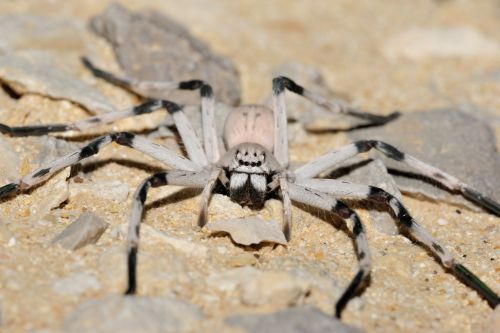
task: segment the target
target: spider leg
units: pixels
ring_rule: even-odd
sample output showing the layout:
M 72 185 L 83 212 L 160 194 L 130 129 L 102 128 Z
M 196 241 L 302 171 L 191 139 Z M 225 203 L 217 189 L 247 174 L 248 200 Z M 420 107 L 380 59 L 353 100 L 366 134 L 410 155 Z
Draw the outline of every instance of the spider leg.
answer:
M 96 125 L 102 123 L 107 123 L 132 116 L 149 113 L 163 108 L 167 110 L 171 115 L 184 144 L 189 157 L 194 162 L 201 166 L 208 164 L 205 153 L 197 136 L 193 128 L 180 105 L 167 100 L 152 100 L 124 111 L 113 112 L 93 117 L 67 125 L 46 125 L 18 127 L 9 127 L 0 123 L 0 132 L 10 134 L 13 136 L 34 135 L 44 135 L 53 132 L 61 132 L 71 130 L 82 130 Z
M 296 183 L 288 183 L 290 196 L 292 200 L 303 203 L 329 211 L 333 212 L 345 219 L 350 219 L 352 223 L 351 230 L 354 236 L 359 264 L 359 269 L 347 288 L 339 299 L 336 304 L 336 317 L 340 318 L 343 310 L 347 304 L 355 295 L 362 283 L 366 280 L 370 273 L 372 262 L 368 243 L 364 226 L 360 218 L 355 212 L 342 202 L 320 191 L 304 186 L 297 185 Z
M 198 221 L 198 226 L 203 227 L 206 223 L 208 219 L 208 207 L 209 203 L 213 190 L 222 171 L 217 168 L 209 175 L 208 180 L 205 186 L 201 195 L 201 202 L 200 207 L 201 205 L 200 213 Z
M 203 138 L 206 154 L 199 144 L 193 129 L 184 115 L 180 116 L 171 112 L 177 127 L 182 137 L 184 134 L 183 141 L 191 159 L 201 165 L 205 165 L 209 162 L 214 163 L 219 159 L 220 155 L 218 144 L 215 122 L 215 101 L 212 87 L 201 80 L 194 80 L 178 82 L 168 81 L 140 81 L 118 76 L 98 68 L 93 65 L 85 56 L 82 60 L 84 64 L 95 76 L 143 96 L 147 97 L 149 95 L 144 91 L 151 90 L 160 90 L 164 91 L 175 90 L 193 90 L 200 89 L 203 130 Z M 192 153 L 188 152 L 192 149 Z
M 333 113 L 337 113 L 344 114 L 363 119 L 365 119 L 375 124 L 383 124 L 396 118 L 401 114 L 398 112 L 394 112 L 386 116 L 377 115 L 352 108 L 341 102 L 329 100 L 315 93 L 310 91 L 299 85 L 289 78 L 283 76 L 279 76 L 273 80 L 288 90 L 301 96 Z
M 201 102 L 202 119 L 203 129 L 203 136 L 204 146 L 208 161 L 211 163 L 214 163 L 218 161 L 220 157 L 215 120 L 215 100 L 214 96 L 213 91 L 210 85 L 205 84 L 200 88 Z
M 287 167 L 289 163 L 288 139 L 287 119 L 285 97 L 285 82 L 279 78 L 275 78 L 273 81 L 273 100 L 274 122 L 274 155 L 282 167 Z
M 390 158 L 408 165 L 418 171 L 422 174 L 436 181 L 452 191 L 458 191 L 465 197 L 471 200 L 500 217 L 500 204 L 489 198 L 483 195 L 458 179 L 448 174 L 443 171 L 399 150 L 393 146 L 384 142 L 376 140 L 360 140 L 335 150 L 329 152 L 298 168 L 295 172 L 297 177 L 306 178 L 312 178 L 340 163 L 360 153 L 366 152 L 374 148 Z
M 108 124 L 121 119 L 154 112 L 163 108 L 164 106 L 162 101 L 158 100 L 152 100 L 130 108 L 120 111 L 106 113 L 68 124 L 56 124 L 36 125 L 12 127 L 0 123 L 0 133 L 7 134 L 14 137 L 25 136 L 39 136 L 57 132 L 76 131 L 81 131 L 104 124 Z
M 81 60 L 85 67 L 91 71 L 93 75 L 141 96 L 148 97 L 147 90 L 160 90 L 164 91 L 179 90 L 195 90 L 201 88 L 205 83 L 201 80 L 193 80 L 177 82 L 171 81 L 142 81 L 136 80 L 122 76 L 119 76 L 96 67 L 88 58 L 82 56 Z
M 138 150 L 160 161 L 165 164 L 175 168 L 194 171 L 200 170 L 202 168 L 195 163 L 185 158 L 178 155 L 167 148 L 130 133 L 126 132 L 120 132 L 107 135 L 98 138 L 92 141 L 79 150 L 62 157 L 35 170 L 22 178 L 18 182 L 8 184 L 0 188 L 0 198 L 6 196 L 19 190 L 29 188 L 44 181 L 56 172 L 66 167 L 76 164 L 85 159 L 96 154 L 105 146 L 113 142 Z
M 145 97 L 148 97 L 147 90 L 160 90 L 164 91 L 177 90 L 193 90 L 200 89 L 202 118 L 203 126 L 203 140 L 209 163 L 214 163 L 220 158 L 215 121 L 215 100 L 212 87 L 201 80 L 194 80 L 178 82 L 168 81 L 140 81 L 118 76 L 98 68 L 93 65 L 86 57 L 82 58 L 83 63 L 95 76 Z M 186 128 L 192 125 L 186 123 L 187 119 L 176 119 L 175 115 L 173 115 L 177 127 L 182 137 L 182 133 L 195 132 Z M 207 164 L 205 153 L 196 148 L 195 155 L 190 155 L 191 159 L 203 165 Z M 188 139 L 189 143 L 184 141 L 186 148 L 190 144 L 194 146 L 199 146 L 193 142 L 199 141 L 194 139 L 192 134 L 190 133 Z
M 145 202 L 147 197 L 148 191 L 150 187 L 158 187 L 168 185 L 189 186 L 187 187 L 203 188 L 209 180 L 209 174 L 205 171 L 197 172 L 178 170 L 174 170 L 157 173 L 147 178 L 137 189 L 134 195 L 132 207 L 132 211 L 129 224 L 127 241 L 128 257 L 127 261 L 128 265 L 128 286 L 125 295 L 135 294 L 137 285 L 137 256 L 139 240 L 140 226 Z
M 279 185 L 283 203 L 283 232 L 287 241 L 290 241 L 291 237 L 292 219 L 292 211 L 290 195 L 287 180 L 283 177 L 279 177 Z
M 500 303 L 500 300 L 496 293 L 465 267 L 454 259 L 451 253 L 442 245 L 419 224 L 415 221 L 401 201 L 385 191 L 376 187 L 328 179 L 301 179 L 297 178 L 296 184 L 309 188 L 324 192 L 341 198 L 364 199 L 368 199 L 380 202 L 388 205 L 395 215 L 399 223 L 408 230 L 413 237 L 418 241 L 426 245 L 440 260 L 443 266 L 449 269 L 462 281 L 469 286 L 477 291 L 493 308 Z

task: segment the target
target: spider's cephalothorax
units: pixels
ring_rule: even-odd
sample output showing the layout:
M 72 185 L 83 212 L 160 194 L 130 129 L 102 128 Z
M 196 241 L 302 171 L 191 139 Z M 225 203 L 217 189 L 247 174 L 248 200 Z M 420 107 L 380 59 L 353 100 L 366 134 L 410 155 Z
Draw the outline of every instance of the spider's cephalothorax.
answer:
M 342 113 L 380 123 L 390 120 L 393 116 L 386 117 L 369 114 L 326 99 L 308 90 L 286 77 L 278 77 L 273 80 L 273 110 L 263 106 L 253 105 L 242 106 L 230 113 L 225 124 L 224 136 L 227 152 L 223 154 L 215 124 L 215 101 L 211 87 L 202 81 L 196 80 L 181 82 L 147 82 L 146 86 L 158 89 L 200 89 L 203 130 L 203 146 L 185 115 L 181 106 L 171 101 L 153 100 L 127 110 L 103 114 L 70 124 L 12 127 L 0 123 L 0 132 L 13 136 L 36 135 L 72 130 L 81 130 L 127 117 L 166 109 L 172 117 L 186 149 L 188 158 L 179 155 L 174 151 L 131 133 L 113 133 L 97 138 L 79 150 L 64 156 L 26 175 L 17 181 L 0 187 L 0 198 L 39 184 L 63 168 L 73 165 L 98 153 L 104 147 L 112 142 L 138 150 L 166 164 L 171 169 L 151 175 L 141 183 L 134 195 L 128 234 L 128 294 L 136 293 L 136 272 L 140 225 L 149 188 L 167 185 L 176 185 L 202 188 L 199 226 L 206 224 L 209 199 L 219 181 L 225 186 L 233 200 L 246 205 L 258 205 L 263 203 L 269 191 L 278 194 L 283 202 L 283 227 L 286 238 L 290 239 L 291 221 L 291 201 L 297 202 L 335 213 L 342 218 L 350 220 L 350 231 L 354 239 L 359 266 L 358 271 L 347 288 L 336 303 L 336 314 L 338 318 L 350 299 L 354 297 L 370 273 L 372 263 L 365 229 L 361 220 L 355 211 L 346 205 L 342 200 L 374 200 L 385 204 L 397 221 L 412 237 L 431 251 L 445 268 L 479 293 L 494 309 L 500 302 L 496 293 L 453 257 L 452 253 L 414 219 L 402 201 L 381 189 L 372 186 L 322 178 L 318 176 L 360 153 L 375 149 L 392 159 L 404 163 L 453 192 L 459 192 L 500 217 L 500 204 L 486 197 L 458 179 L 397 149 L 389 144 L 375 140 L 364 140 L 355 142 L 327 153 L 293 170 L 289 170 L 287 121 L 284 95 L 285 89 L 304 97 L 312 102 L 333 112 Z M 95 68 L 88 60 L 85 65 L 97 76 L 133 89 L 138 83 Z
M 266 197 L 268 185 L 272 180 L 274 175 L 281 169 L 272 152 L 274 136 L 273 121 L 273 111 L 265 107 L 257 105 L 245 105 L 237 108 L 228 115 L 224 128 L 224 142 L 229 150 L 222 157 L 217 165 L 224 170 L 229 181 L 228 185 L 230 198 L 239 204 L 251 206 L 262 206 Z
M 243 205 L 256 206 L 261 206 L 264 202 L 268 189 L 268 185 L 273 179 L 273 177 L 280 169 L 279 165 L 271 152 L 261 145 L 256 143 L 247 142 L 239 144 L 228 151 L 221 159 L 219 165 L 226 173 L 226 176 L 229 180 L 229 194 L 232 200 Z

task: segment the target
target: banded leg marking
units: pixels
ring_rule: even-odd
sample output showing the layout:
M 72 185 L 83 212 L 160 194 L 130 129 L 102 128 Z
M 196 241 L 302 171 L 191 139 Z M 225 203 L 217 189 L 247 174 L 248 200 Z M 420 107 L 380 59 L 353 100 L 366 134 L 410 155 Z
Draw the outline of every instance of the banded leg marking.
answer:
M 345 204 L 322 192 L 292 183 L 288 183 L 290 196 L 292 200 L 303 203 L 338 214 L 342 218 L 351 220 L 352 224 L 351 230 L 354 236 L 359 264 L 359 270 L 351 281 L 347 288 L 336 303 L 336 317 L 340 318 L 343 310 L 347 304 L 355 295 L 361 285 L 368 277 L 370 273 L 372 264 L 370 252 L 365 230 L 362 221 L 356 213 Z
M 374 124 L 383 124 L 396 118 L 401 114 L 398 112 L 394 112 L 386 116 L 377 115 L 352 108 L 339 101 L 335 101 L 329 100 L 315 93 L 310 91 L 299 85 L 289 78 L 283 76 L 279 76 L 273 80 L 279 81 L 281 85 L 288 90 L 305 98 L 315 104 L 316 104 L 333 113 L 340 113 L 367 120 Z
M 401 201 L 385 191 L 376 187 L 328 179 L 296 179 L 296 184 L 330 194 L 336 197 L 358 199 L 367 199 L 377 201 L 388 205 L 395 215 L 398 222 L 406 228 L 415 239 L 428 247 L 440 260 L 443 266 L 453 272 L 459 279 L 479 293 L 493 308 L 499 301 L 498 296 L 482 281 L 453 258 L 452 254 L 419 224 L 415 221 Z
M 288 132 L 287 125 L 288 123 L 286 111 L 285 94 L 285 86 L 284 81 L 279 78 L 275 78 L 273 81 L 273 100 L 274 122 L 275 129 L 274 130 L 274 155 L 282 167 L 287 167 L 289 163 L 288 138 Z
M 141 81 L 114 74 L 97 67 L 86 57 L 82 57 L 82 62 L 86 68 L 90 70 L 94 76 L 95 76 L 139 95 L 146 97 L 148 97 L 147 90 L 160 90 L 164 91 L 179 90 L 195 90 L 201 88 L 204 83 L 202 80 L 193 80 L 177 82 L 171 81 Z
M 209 163 L 214 163 L 218 161 L 220 157 L 215 120 L 215 98 L 212 89 L 210 85 L 203 85 L 200 90 L 201 100 L 201 104 L 203 131 L 203 138 L 204 146 L 207 157 Z
M 25 176 L 15 183 L 8 184 L 0 188 L 0 197 L 4 197 L 17 191 L 17 190 L 29 188 L 44 181 L 58 171 L 66 167 L 74 165 L 87 158 L 96 154 L 105 146 L 113 142 L 138 150 L 172 167 L 195 171 L 200 170 L 200 166 L 187 159 L 176 154 L 167 148 L 127 132 L 121 132 L 103 136 L 92 141 L 79 150 L 64 156 L 52 162 L 37 169 Z
M 205 172 L 195 172 L 177 170 L 157 173 L 145 180 L 137 189 L 134 195 L 132 207 L 132 211 L 129 223 L 127 241 L 128 256 L 127 260 L 128 270 L 128 284 L 125 295 L 135 294 L 137 287 L 137 262 L 140 228 L 144 206 L 147 196 L 150 187 L 158 187 L 168 185 L 175 185 L 202 188 L 207 182 L 210 176 Z
M 404 163 L 408 165 L 427 177 L 436 181 L 451 190 L 460 192 L 464 197 L 468 198 L 498 216 L 500 216 L 500 204 L 489 198 L 483 195 L 458 179 L 448 174 L 443 171 L 399 150 L 393 146 L 384 142 L 376 140 L 361 140 L 332 151 L 331 151 L 300 167 L 295 172 L 298 177 L 307 178 L 315 177 L 342 162 L 361 153 L 366 152 L 374 148 L 382 153 L 389 158 Z

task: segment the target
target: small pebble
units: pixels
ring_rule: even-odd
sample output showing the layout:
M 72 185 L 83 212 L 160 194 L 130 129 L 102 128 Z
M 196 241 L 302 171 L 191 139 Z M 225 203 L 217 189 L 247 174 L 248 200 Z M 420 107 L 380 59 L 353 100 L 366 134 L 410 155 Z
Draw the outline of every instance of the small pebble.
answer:
M 72 223 L 62 232 L 52 240 L 52 244 L 58 244 L 67 249 L 76 250 L 87 245 L 96 243 L 107 228 L 109 224 L 105 222 L 98 216 L 89 212 L 84 212 L 77 220 Z

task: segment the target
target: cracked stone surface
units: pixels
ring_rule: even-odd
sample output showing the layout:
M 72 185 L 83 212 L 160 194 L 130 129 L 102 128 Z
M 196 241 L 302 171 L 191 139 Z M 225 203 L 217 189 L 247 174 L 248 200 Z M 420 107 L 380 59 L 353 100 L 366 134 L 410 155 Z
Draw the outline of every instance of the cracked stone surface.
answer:
M 377 127 L 350 132 L 348 136 L 354 140 L 365 139 L 381 140 L 393 145 L 399 149 L 458 178 L 467 184 L 499 202 L 500 198 L 500 178 L 497 174 L 500 170 L 500 156 L 495 144 L 494 132 L 488 123 L 457 110 L 444 109 L 440 110 L 416 112 L 402 116 L 398 119 L 382 127 Z M 435 200 L 446 200 L 467 206 L 475 209 L 474 205 L 458 195 L 454 195 L 416 177 L 408 177 L 404 175 L 395 177 L 397 184 L 405 191 L 417 194 L 421 193 Z M 418 174 L 418 172 L 403 164 L 382 156 L 382 159 L 387 167 L 405 173 Z M 378 156 L 383 154 L 374 153 Z
M 96 243 L 107 228 L 109 224 L 105 222 L 98 216 L 94 214 L 86 212 L 81 215 L 78 219 L 71 224 L 61 233 L 53 239 L 52 244 L 60 244 L 64 249 L 75 250 L 90 244 Z
M 238 72 L 233 63 L 227 58 L 214 54 L 204 42 L 192 36 L 186 28 L 178 23 L 173 19 L 156 11 L 151 10 L 138 13 L 131 12 L 119 4 L 113 4 L 108 7 L 105 12 L 92 18 L 91 25 L 94 32 L 103 37 L 112 44 L 119 63 L 128 77 L 138 80 L 149 81 L 181 81 L 193 79 L 200 79 L 211 83 L 219 99 L 230 105 L 238 104 L 240 97 L 240 86 Z M 193 93 L 156 91 L 140 92 L 149 97 L 171 99 L 184 104 L 188 102 L 195 105 L 199 103 L 199 95 L 197 91 Z
M 91 113 L 96 114 L 115 111 L 113 105 L 98 91 L 70 74 L 59 68 L 55 60 L 42 52 L 31 51 L 29 52 L 16 53 L 8 52 L 0 55 L 0 81 L 8 85 L 18 94 L 39 94 L 56 99 L 69 100 L 83 107 Z
M 136 328 L 144 323 L 130 318 L 143 314 L 160 328 L 177 326 L 169 319 L 192 320 L 191 331 L 243 333 L 246 329 L 226 323 L 228 317 L 258 315 L 276 319 L 277 313 L 295 313 L 298 321 L 311 315 L 303 306 L 318 308 L 330 321 L 336 301 L 358 270 L 351 237 L 329 213 L 301 206 L 293 208 L 292 238 L 288 245 L 237 246 L 228 236 L 212 236 L 210 231 L 197 227 L 200 191 L 170 186 L 150 189 L 146 203 L 138 262 L 138 295 L 140 299 L 161 299 L 140 309 L 141 302 L 121 297 L 126 287 L 126 231 L 132 201 L 132 195 L 97 196 L 107 185 L 124 183 L 131 194 L 146 177 L 165 168 L 156 161 L 127 147 L 110 144 L 84 166 L 76 176 L 69 177 L 69 170 L 62 171 L 37 188 L 0 201 L 0 330 L 8 332 L 62 332 L 86 325 Z M 499 144 L 498 111 L 500 107 L 499 57 L 465 56 L 390 58 L 383 52 L 390 38 L 411 29 L 461 27 L 479 32 L 485 39 L 496 41 L 500 27 L 496 0 L 460 1 L 381 2 L 340 0 L 314 3 L 284 1 L 206 1 L 202 7 L 199 1 L 122 0 L 122 5 L 137 13 L 152 10 L 174 18 L 215 52 L 231 59 L 240 73 L 242 102 L 259 103 L 271 90 L 272 68 L 292 60 L 317 69 L 330 89 L 346 93 L 353 105 L 387 114 L 396 109 L 415 120 L 398 134 L 396 144 L 404 143 L 403 137 L 422 147 L 452 133 L 410 135 L 420 126 L 436 126 L 419 110 L 466 109 L 490 125 L 488 153 Z M 476 293 L 446 272 L 426 250 L 398 234 L 388 234 L 370 221 L 370 212 L 362 205 L 356 208 L 365 223 L 373 260 L 371 280 L 365 291 L 348 304 L 342 322 L 369 332 L 487 332 L 498 315 Z M 113 72 L 120 72 L 113 49 L 102 39 L 85 30 L 83 49 L 77 27 L 60 32 L 61 19 L 84 28 L 89 19 L 103 12 L 111 1 L 68 2 L 59 0 L 19 1 L 0 1 L 1 16 L 39 16 L 47 22 L 31 25 L 38 33 L 29 33 L 29 27 L 0 20 L 0 25 L 13 28 L 12 39 L 0 38 L 13 51 L 41 52 L 51 56 L 70 74 L 93 87 L 120 109 L 139 102 L 137 96 L 92 77 L 77 60 L 83 52 Z M 454 256 L 499 293 L 499 217 L 442 200 L 417 197 L 403 190 L 402 199 L 421 225 L 444 243 Z M 69 102 L 35 94 L 16 95 L 2 88 L 0 92 L 0 122 L 12 125 L 76 121 L 89 116 L 88 111 Z M 293 164 L 301 164 L 353 140 L 343 131 L 305 132 L 299 123 L 291 124 L 290 153 Z M 96 243 L 71 251 L 49 243 L 84 212 L 95 213 L 110 224 Z M 272 198 L 259 212 L 237 205 L 219 193 L 212 198 L 208 222 L 250 216 L 281 222 L 282 213 L 280 201 Z M 120 121 L 85 133 L 69 133 L 57 137 L 78 146 L 108 131 L 129 131 L 147 135 L 166 119 L 162 112 Z M 44 144 L 39 138 L 3 138 L 20 160 L 17 177 L 38 167 Z M 463 157 L 485 149 L 472 145 L 487 134 L 472 122 L 469 130 L 460 129 Z M 470 158 L 456 162 L 475 179 L 487 167 Z M 152 137 L 155 143 L 164 143 L 182 155 L 183 151 L 171 135 L 161 139 Z M 93 191 L 72 192 L 72 188 L 92 183 Z M 256 275 L 261 283 L 252 284 L 245 279 Z M 277 277 L 288 281 L 281 290 Z M 284 294 L 288 302 L 282 302 L 276 295 Z M 458 157 L 454 154 L 446 156 L 453 162 Z M 77 289 L 67 289 L 73 280 Z M 264 287 L 267 280 L 274 288 Z M 469 117 L 456 113 L 458 119 Z M 180 314 L 174 310 L 188 308 Z

